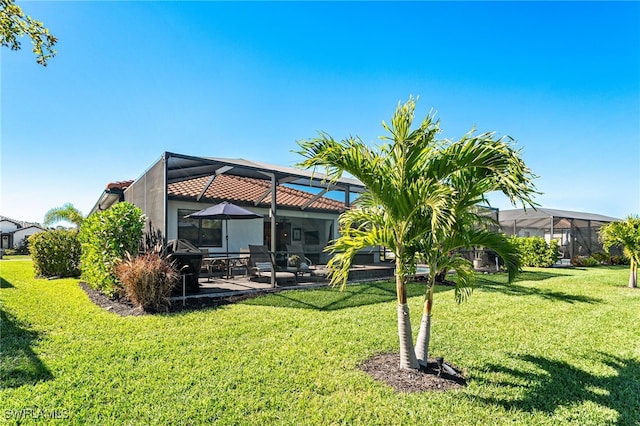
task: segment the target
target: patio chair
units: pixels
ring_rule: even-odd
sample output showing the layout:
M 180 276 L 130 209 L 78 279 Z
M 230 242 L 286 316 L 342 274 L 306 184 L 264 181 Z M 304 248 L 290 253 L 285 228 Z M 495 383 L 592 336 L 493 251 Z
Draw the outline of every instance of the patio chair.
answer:
M 238 265 L 239 267 L 244 268 L 245 273 L 245 277 L 250 275 L 250 249 L 248 248 L 240 248 L 239 260 Z
M 292 273 L 284 271 L 279 271 L 276 265 L 272 254 L 268 251 L 266 246 L 262 245 L 249 245 L 249 257 L 248 268 L 250 275 L 257 278 L 271 278 L 271 274 L 275 273 L 276 281 L 295 281 L 296 275 Z
M 248 267 L 250 275 L 260 277 L 263 273 L 267 272 L 271 272 L 273 269 L 273 260 L 269 252 L 267 251 L 266 246 L 254 245 L 249 245 L 249 262 Z
M 315 269 L 312 262 L 309 258 L 305 256 L 302 245 L 300 244 L 287 244 L 287 262 L 288 270 L 295 269 L 299 273 L 310 273 L 312 269 Z M 300 262 L 299 265 L 292 264 L 291 261 L 292 256 L 297 256 Z
M 325 265 L 315 265 L 304 253 L 302 244 L 287 244 L 287 259 L 290 259 L 294 255 L 298 256 L 301 261 L 300 265 L 293 265 L 288 261 L 288 270 L 294 272 L 298 276 L 302 276 L 307 273 L 317 281 L 318 280 L 327 277 L 327 270 Z

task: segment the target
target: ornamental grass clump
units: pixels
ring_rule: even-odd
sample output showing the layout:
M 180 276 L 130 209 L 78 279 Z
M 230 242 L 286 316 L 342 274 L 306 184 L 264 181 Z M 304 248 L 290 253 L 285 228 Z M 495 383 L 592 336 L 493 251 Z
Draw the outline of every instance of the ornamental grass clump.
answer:
M 174 264 L 156 253 L 147 253 L 134 258 L 128 254 L 125 259 L 116 266 L 116 273 L 127 295 L 132 302 L 140 306 L 146 311 L 155 312 L 168 310 L 170 302 L 169 297 L 180 276 Z

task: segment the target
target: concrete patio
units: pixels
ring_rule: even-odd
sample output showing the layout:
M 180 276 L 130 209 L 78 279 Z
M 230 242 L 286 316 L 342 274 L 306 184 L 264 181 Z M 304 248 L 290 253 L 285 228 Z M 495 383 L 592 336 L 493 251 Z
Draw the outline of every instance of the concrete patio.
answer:
M 315 288 L 329 286 L 325 270 L 319 270 L 316 274 L 299 276 L 296 278 L 294 274 L 290 273 L 277 274 L 277 286 L 273 288 L 268 277 L 257 278 L 244 275 L 235 275 L 231 277 L 215 276 L 208 277 L 206 273 L 201 274 L 199 278 L 199 292 L 186 294 L 186 299 L 201 298 L 220 298 L 258 293 L 266 293 L 285 290 Z M 348 283 L 373 281 L 393 278 L 394 265 L 386 263 L 379 264 L 353 265 L 350 270 Z M 182 300 L 184 296 L 173 296 L 171 300 Z

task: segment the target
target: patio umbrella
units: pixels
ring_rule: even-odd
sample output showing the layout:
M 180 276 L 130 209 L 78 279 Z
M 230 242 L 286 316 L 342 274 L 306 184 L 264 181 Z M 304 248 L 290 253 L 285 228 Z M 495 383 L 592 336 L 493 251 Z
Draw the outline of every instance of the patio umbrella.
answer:
M 264 217 L 262 215 L 243 208 L 231 203 L 224 202 L 185 216 L 185 218 L 208 219 L 225 220 L 226 254 L 229 258 L 228 233 L 228 220 L 241 219 L 254 219 Z

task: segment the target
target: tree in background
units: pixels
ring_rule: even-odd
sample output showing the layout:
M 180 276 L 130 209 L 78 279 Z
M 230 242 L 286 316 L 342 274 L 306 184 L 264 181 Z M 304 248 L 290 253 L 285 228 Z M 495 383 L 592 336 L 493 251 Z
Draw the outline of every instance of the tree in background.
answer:
M 37 276 L 50 277 L 55 276 L 60 277 L 77 276 L 80 272 L 80 243 L 78 239 L 78 232 L 85 218 L 70 202 L 60 207 L 51 209 L 45 213 L 43 225 L 48 227 L 59 222 L 64 221 L 74 224 L 77 228 L 72 230 L 62 229 L 57 229 L 33 235 L 29 238 L 31 253 L 34 263 L 34 268 Z
M 46 212 L 44 218 L 43 225 L 48 227 L 54 224 L 62 221 L 66 221 L 75 225 L 79 229 L 85 219 L 82 213 L 77 209 L 70 203 L 66 203 L 61 207 L 53 208 Z
M 630 275 L 628 284 L 630 288 L 637 288 L 637 268 L 640 261 L 640 216 L 629 215 L 624 221 L 611 222 L 602 226 L 599 232 L 599 236 L 605 250 L 609 250 L 613 246 L 622 247 L 626 256 L 630 258 Z
M 534 193 L 531 173 L 504 137 L 496 140 L 491 132 L 476 136 L 470 133 L 458 141 L 438 140 L 439 122 L 430 113 L 416 130 L 411 129 L 414 117 L 415 101 L 412 97 L 404 104 L 399 104 L 390 125 L 382 124 L 389 135 L 384 137 L 389 143 L 373 149 L 357 138 L 352 137 L 338 142 L 324 132 L 314 139 L 299 141 L 300 153 L 306 159 L 298 165 L 307 168 L 323 167 L 332 182 L 346 172 L 358 178 L 368 189 L 356 202 L 356 207 L 340 215 L 341 235 L 326 248 L 334 254 L 328 263 L 330 283 L 345 285 L 354 256 L 365 247 L 384 246 L 394 253 L 396 261 L 396 290 L 398 305 L 398 329 L 400 344 L 400 368 L 416 369 L 426 361 L 428 338 L 424 316 L 430 316 L 433 299 L 433 284 L 427 287 L 423 321 L 425 329 L 421 330 L 418 354 L 414 348 L 407 296 L 407 283 L 415 270 L 416 258 L 426 258 L 434 274 L 446 266 L 455 266 L 459 272 L 459 281 L 466 287 L 473 272 L 469 262 L 452 253 L 456 247 L 469 245 L 477 241 L 486 246 L 503 246 L 506 254 L 514 252 L 506 240 L 474 230 L 470 220 L 477 217 L 472 211 L 478 201 L 486 201 L 485 193 L 499 189 L 513 201 L 530 202 L 529 196 Z M 510 256 L 507 262 L 511 279 L 517 268 L 514 258 Z M 456 292 L 459 301 L 471 293 L 459 286 Z M 454 260 L 443 262 L 444 256 Z
M 33 46 L 32 50 L 36 56 L 38 63 L 44 66 L 47 66 L 47 61 L 56 55 L 56 51 L 53 49 L 58 40 L 49 31 L 42 22 L 36 20 L 25 14 L 20 7 L 16 5 L 14 0 L 0 0 L 0 39 L 3 47 L 7 47 L 13 50 L 21 50 L 21 44 L 18 39 L 27 35 L 31 40 Z

